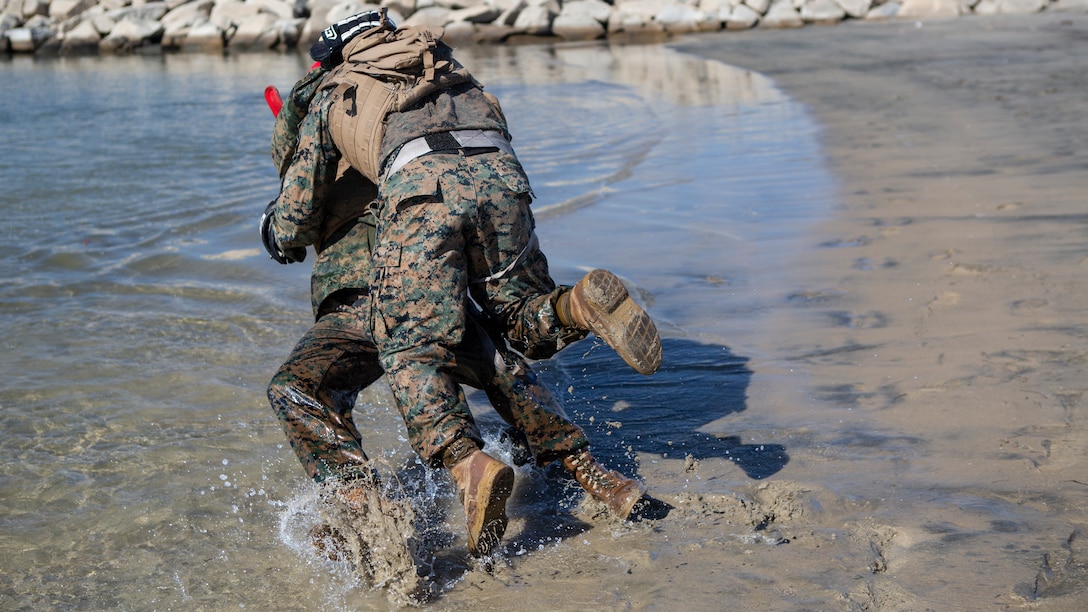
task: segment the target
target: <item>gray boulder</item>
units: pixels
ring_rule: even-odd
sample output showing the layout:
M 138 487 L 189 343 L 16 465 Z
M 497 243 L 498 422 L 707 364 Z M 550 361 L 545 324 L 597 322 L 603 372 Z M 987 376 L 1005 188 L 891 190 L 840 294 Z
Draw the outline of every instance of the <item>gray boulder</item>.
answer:
M 725 27 L 729 30 L 740 30 L 749 29 L 756 26 L 763 16 L 751 7 L 745 4 L 740 4 L 733 8 L 725 21 Z
M 871 0 L 835 0 L 838 5 L 842 8 L 847 15 L 853 18 L 864 18 L 868 13 L 873 4 Z
M 663 32 L 664 28 L 661 23 L 656 22 L 654 18 L 664 7 L 666 0 L 627 0 L 622 2 L 617 1 L 608 22 L 607 29 L 610 34 L 621 33 Z
M 49 5 L 49 16 L 57 20 L 63 20 L 80 14 L 87 10 L 96 4 L 94 0 L 53 0 Z
M 181 27 L 188 27 L 200 22 L 208 20 L 212 8 L 214 4 L 214 0 L 198 0 L 181 5 L 169 11 L 162 17 L 161 21 L 166 29 Z
M 744 0 L 743 4 L 748 6 L 761 15 L 765 15 L 771 6 L 771 0 Z
M 157 21 L 126 17 L 117 23 L 108 35 L 99 42 L 99 52 L 110 54 L 128 53 L 142 47 L 159 43 L 163 32 L 163 26 Z
M 37 48 L 48 36 L 43 36 L 41 31 L 35 37 L 35 29 L 23 27 L 9 29 L 5 32 L 5 36 L 11 51 L 18 53 L 33 53 Z
M 99 44 L 102 39 L 102 35 L 94 25 L 93 21 L 89 19 L 83 19 L 76 26 L 64 34 L 61 40 L 59 53 L 64 56 L 79 55 L 91 55 L 97 53 Z
M 599 38 L 605 35 L 606 31 L 605 25 L 611 12 L 611 6 L 600 0 L 574 0 L 563 5 L 561 12 L 552 22 L 552 33 L 568 40 L 591 40 Z
M 512 28 L 522 10 L 526 8 L 527 4 L 526 0 L 500 0 L 495 3 L 501 11 L 499 17 L 492 23 L 495 25 L 508 27 Z
M 499 17 L 502 11 L 497 7 L 486 4 L 479 4 L 474 6 L 453 10 L 449 16 L 452 22 L 464 22 L 472 24 L 479 23 L 490 23 Z
M 422 3 L 414 0 L 385 0 L 380 4 L 387 8 L 390 14 L 405 15 L 409 15 L 419 8 L 423 8 Z M 394 19 L 395 22 L 399 24 L 401 22 Z
M 721 28 L 722 21 L 715 16 L 702 11 L 692 5 L 674 2 L 669 2 L 654 16 L 654 20 L 662 26 L 666 32 L 675 33 L 685 33 L 716 30 Z
M 6 13 L 0 13 L 0 34 L 4 33 L 23 24 L 22 20 L 14 15 Z
M 148 3 L 136 6 L 127 6 L 120 8 L 108 10 L 103 14 L 118 22 L 128 19 L 135 22 L 146 21 L 159 21 L 169 10 L 165 2 L 148 2 Z
M 445 26 L 443 40 L 452 45 L 472 43 L 476 42 L 477 31 L 476 24 L 468 21 L 459 21 L 452 21 L 449 25 Z M 459 9 L 462 10 L 472 10 L 470 9 Z
M 276 16 L 270 13 L 259 12 L 255 14 L 241 19 L 228 41 L 228 47 L 233 50 L 243 51 L 256 50 L 265 50 L 273 48 L 279 41 L 279 33 L 273 26 L 277 20 Z
M 1048 8 L 1052 10 L 1063 12 L 1075 12 L 1088 13 L 1088 0 L 1058 0 Z
M 260 11 L 260 7 L 254 4 L 245 3 L 240 0 L 218 0 L 213 6 L 209 15 L 209 20 L 224 32 L 230 32 L 238 27 L 245 19 L 257 15 Z
M 92 15 L 86 18 L 95 28 L 101 37 L 108 35 L 116 25 L 116 21 L 103 14 L 98 15 Z
M 9 11 L 18 15 L 24 20 L 24 22 L 35 16 L 49 16 L 49 0 L 22 0 L 21 4 L 17 0 L 9 7 Z
M 453 13 L 450 9 L 441 7 L 434 6 L 419 10 L 414 13 L 405 20 L 403 25 L 407 25 L 427 27 L 443 27 L 452 22 L 450 15 Z
M 898 18 L 935 19 L 945 19 L 959 16 L 960 12 L 958 0 L 904 0 L 897 14 Z
M 262 13 L 266 13 L 271 14 L 281 19 L 295 19 L 293 2 L 289 2 L 286 0 L 248 0 L 248 3 L 256 5 Z
M 878 21 L 896 18 L 901 7 L 901 3 L 894 1 L 881 4 L 870 9 L 864 17 L 865 20 L 872 21 Z
M 226 37 L 225 32 L 212 22 L 206 21 L 192 25 L 179 46 L 183 51 L 199 51 L 209 53 L 215 53 L 224 51 Z
M 838 3 L 834 0 L 807 0 L 802 6 L 800 11 L 801 19 L 807 23 L 822 24 L 834 24 L 840 22 L 846 17 L 846 13 Z
M 367 3 L 360 0 L 342 0 L 331 7 L 325 15 L 325 23 L 320 27 L 323 29 L 331 24 L 352 16 L 366 10 L 375 10 L 379 8 L 376 3 Z
M 50 19 L 42 15 L 35 15 L 28 19 L 19 27 L 9 29 L 5 35 L 11 50 L 20 53 L 32 53 L 44 50 L 48 43 L 57 36 L 56 27 Z
M 768 9 L 767 12 L 760 21 L 760 27 L 780 29 L 787 28 L 798 28 L 803 26 L 804 22 L 801 16 L 795 8 L 790 0 L 775 0 Z
M 998 13 L 1005 14 L 1027 14 L 1039 12 L 1046 6 L 1046 0 L 998 0 L 997 5 Z
M 558 3 L 554 0 L 527 0 L 526 5 L 518 14 L 512 25 L 515 30 L 530 35 L 547 35 L 551 33 L 551 25 L 554 18 L 560 11 Z
M 161 19 L 164 29 L 162 44 L 169 48 L 180 48 L 183 44 L 191 29 L 195 25 L 208 22 L 214 0 L 199 0 L 179 6 L 170 11 Z
M 279 32 L 280 46 L 288 48 L 293 48 L 298 45 L 305 20 L 301 18 L 278 19 L 273 27 Z
M 449 9 L 452 11 L 457 11 L 462 9 L 469 8 L 482 4 L 485 0 L 433 0 L 433 5 Z

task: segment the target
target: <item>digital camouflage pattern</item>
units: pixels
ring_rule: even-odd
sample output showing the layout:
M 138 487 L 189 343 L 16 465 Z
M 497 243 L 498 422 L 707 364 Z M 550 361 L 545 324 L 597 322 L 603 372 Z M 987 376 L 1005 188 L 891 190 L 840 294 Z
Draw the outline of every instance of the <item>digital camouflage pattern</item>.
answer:
M 366 470 L 366 456 L 351 416 L 357 394 L 384 374 L 370 329 L 373 310 L 364 284 L 346 280 L 368 277 L 371 265 L 369 256 L 373 237 L 373 213 L 363 204 L 356 222 L 332 236 L 319 252 L 312 278 L 316 303 L 320 303 L 318 322 L 303 336 L 269 385 L 269 398 L 293 448 L 310 477 L 320 482 L 334 477 L 354 478 Z M 564 416 L 562 409 L 524 361 L 515 354 L 499 350 L 473 317 L 468 317 L 469 334 L 453 351 L 452 380 L 482 389 L 502 418 L 526 436 L 530 450 L 538 462 L 545 464 L 588 445 L 583 431 Z M 402 409 L 412 447 L 428 462 L 437 463 L 447 445 L 463 437 L 482 447 L 482 441 L 458 385 L 454 401 L 465 410 L 436 424 L 429 423 L 427 412 L 418 408 L 450 399 L 429 397 L 433 391 L 409 385 L 407 398 L 396 402 Z M 349 193 L 348 186 L 369 184 L 360 175 L 347 173 L 330 193 Z M 345 208 L 355 200 L 349 198 L 329 203 L 330 208 Z M 329 292 L 318 302 L 316 294 Z
M 546 258 L 532 240 L 534 224 L 529 205 L 528 183 L 516 159 L 504 151 L 470 155 L 437 152 L 416 159 L 384 183 L 379 200 L 378 245 L 374 255 L 375 337 L 383 366 L 398 402 L 410 407 L 404 415 L 411 434 L 425 436 L 427 446 L 440 447 L 451 443 L 449 423 L 462 419 L 469 411 L 458 384 L 447 372 L 457 361 L 454 348 L 463 342 L 467 316 L 464 302 L 449 298 L 468 294 L 483 308 L 485 319 L 497 326 L 515 349 L 535 357 L 551 356 L 566 343 L 584 337 L 585 333 L 562 328 L 554 311 L 554 302 L 565 288 L 557 288 L 548 273 Z M 509 270 L 487 282 L 481 280 L 505 270 Z
M 375 187 L 352 169 L 336 171 L 340 158 L 331 151 L 311 110 L 323 100 L 319 91 L 308 115 L 298 123 L 298 147 L 286 171 L 275 211 L 275 233 L 282 246 L 314 246 L 318 255 L 312 278 L 312 295 L 317 323 L 304 335 L 270 383 L 268 395 L 292 447 L 309 475 L 317 481 L 363 475 L 367 459 L 351 415 L 357 394 L 383 374 L 373 329 L 377 310 L 370 299 L 371 253 L 377 225 L 371 205 Z M 408 330 L 406 339 L 443 337 L 443 363 L 428 376 L 412 377 L 413 367 L 399 368 L 400 375 L 389 377 L 414 450 L 431 465 L 440 463 L 446 449 L 468 440 L 474 447 L 483 445 L 459 384 L 482 388 L 502 418 L 526 436 L 535 460 L 543 465 L 589 445 L 583 431 L 569 419 L 521 357 L 497 346 L 462 303 L 447 304 L 449 295 L 466 296 L 466 290 L 440 296 L 429 288 L 425 290 L 435 299 L 434 321 L 421 319 L 418 310 L 402 322 L 420 321 L 419 330 Z M 491 310 L 495 321 L 510 322 L 521 344 L 550 355 L 564 343 L 583 337 L 586 333 L 557 327 L 552 303 L 558 292 L 547 273 L 546 261 L 537 249 L 531 249 L 516 273 L 472 289 L 482 300 L 492 293 L 503 296 L 504 306 Z M 472 245 L 487 243 L 472 260 L 473 270 L 516 261 L 533 229 L 527 181 L 514 158 L 492 156 L 478 160 L 490 169 L 480 175 L 495 192 L 493 206 L 512 214 L 513 225 L 471 239 Z M 397 277 L 422 290 L 427 280 L 406 271 L 393 275 L 388 256 L 384 258 L 382 278 Z M 383 331 L 387 314 L 403 308 L 405 300 L 397 297 L 398 305 L 380 309 Z M 277 119 L 277 134 L 293 130 L 282 113 Z M 537 292 L 531 303 L 516 297 L 529 288 Z M 517 207 L 498 206 L 511 194 Z M 436 180 L 431 185 L 451 185 L 448 179 Z M 470 203 L 463 197 L 456 204 L 462 209 Z M 439 283 L 452 269 L 434 276 Z M 401 231 L 389 224 L 389 236 Z M 421 252 L 408 248 L 409 259 Z M 323 201 L 314 200 L 313 193 L 322 193 Z M 433 385 L 435 376 L 448 384 Z
M 375 212 L 372 206 L 377 190 L 373 184 L 353 170 L 349 168 L 335 183 L 328 193 L 327 202 L 323 209 L 323 222 L 320 237 L 314 245 L 317 255 L 311 275 L 311 299 L 315 317 L 319 316 L 321 307 L 330 295 L 340 292 L 359 290 L 366 288 L 370 278 L 369 254 L 375 244 L 376 222 Z M 366 259 L 366 265 L 360 265 L 359 259 Z
M 367 476 L 367 459 L 352 414 L 358 393 L 384 374 L 378 362 L 377 350 L 367 331 L 370 309 L 365 298 L 359 303 L 343 306 L 323 316 L 302 338 L 271 381 L 268 396 L 293 449 L 309 476 L 318 482 Z M 483 329 L 473 324 L 466 341 L 456 352 L 458 358 L 451 375 L 457 381 L 484 390 L 495 409 L 506 422 L 524 434 L 537 465 L 545 465 L 589 445 L 583 430 L 568 419 L 553 397 L 527 365 L 514 355 L 499 356 Z M 411 447 L 429 464 L 438 465 L 447 444 L 460 439 L 471 440 L 477 448 L 484 445 L 470 413 L 446 419 L 435 426 L 445 444 L 435 447 L 427 425 L 421 428 L 420 415 L 405 414 Z
M 287 167 L 282 170 L 280 192 L 276 200 L 273 228 L 277 243 L 283 250 L 319 244 L 324 228 L 324 206 L 328 201 L 328 193 L 338 179 L 340 157 L 322 118 L 329 90 L 318 90 L 310 103 L 307 113 L 297 125 L 297 145 Z M 281 109 L 274 131 L 273 154 L 285 149 L 275 143 L 290 136 L 293 129 L 288 117 Z
M 327 71 L 315 65 L 293 86 L 277 115 L 271 141 L 271 149 L 273 162 L 282 181 L 294 156 L 298 146 L 300 124 L 308 113 L 309 106 L 327 75 Z
M 316 318 L 323 300 L 339 290 L 367 287 L 370 265 L 359 266 L 356 254 L 351 248 L 324 248 L 346 237 L 345 245 L 367 244 L 367 253 L 373 243 L 376 221 L 371 205 L 377 196 L 377 187 L 345 164 L 329 166 L 338 155 L 334 149 L 322 148 L 321 125 L 309 111 L 309 106 L 321 91 L 328 71 L 315 66 L 293 86 L 276 119 L 272 134 L 272 158 L 281 178 L 281 188 L 273 221 L 277 242 L 282 248 L 314 247 L 317 257 L 311 277 L 312 307 Z M 307 195 L 312 193 L 315 175 L 320 177 L 321 205 Z
M 349 311 L 331 313 L 321 318 L 298 342 L 287 361 L 281 366 L 269 385 L 268 396 L 293 450 L 310 477 L 319 482 L 335 478 L 350 479 L 365 476 L 367 457 L 361 446 L 361 438 L 351 415 L 358 393 L 381 377 L 383 372 L 377 360 L 377 351 L 365 330 L 365 315 Z

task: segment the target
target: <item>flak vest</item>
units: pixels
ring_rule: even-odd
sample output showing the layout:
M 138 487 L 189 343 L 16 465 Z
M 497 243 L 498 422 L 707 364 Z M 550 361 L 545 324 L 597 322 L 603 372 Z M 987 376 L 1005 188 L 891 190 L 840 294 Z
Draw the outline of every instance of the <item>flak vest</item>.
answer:
M 474 129 L 499 132 L 509 140 L 507 125 L 497 99 L 483 88 L 465 68 L 452 57 L 452 50 L 440 40 L 443 31 L 417 27 L 404 27 L 393 30 L 386 27 L 375 27 L 353 38 L 343 49 L 344 61 L 330 72 L 323 84 L 323 89 L 331 89 L 327 119 L 330 135 L 344 159 L 364 176 L 377 184 L 385 160 L 402 145 L 419 137 L 456 130 Z

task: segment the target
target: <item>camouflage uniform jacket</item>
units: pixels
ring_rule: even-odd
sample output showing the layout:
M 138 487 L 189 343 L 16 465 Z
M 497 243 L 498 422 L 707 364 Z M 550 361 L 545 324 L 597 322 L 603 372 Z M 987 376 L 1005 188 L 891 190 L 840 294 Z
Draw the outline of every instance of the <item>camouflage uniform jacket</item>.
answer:
M 330 71 L 315 68 L 296 84 L 277 118 L 273 139 L 273 161 L 280 170 L 282 179 L 281 190 L 276 202 L 274 229 L 278 244 L 283 248 L 314 246 L 318 256 L 312 279 L 312 298 L 315 315 L 325 297 L 340 289 L 368 287 L 369 262 L 355 262 L 352 253 L 370 252 L 359 247 L 373 247 L 373 221 L 368 221 L 370 232 L 357 228 L 335 242 L 337 249 L 329 251 L 324 248 L 336 232 L 343 231 L 345 218 L 350 219 L 352 210 L 359 211 L 375 197 L 373 191 L 351 197 L 330 197 L 333 189 L 348 188 L 337 180 L 344 173 L 345 165 L 329 131 L 328 116 L 341 101 L 335 87 L 345 80 L 346 62 Z M 382 142 L 383 159 L 389 160 L 401 145 L 418 137 L 458 129 L 481 129 L 498 131 L 509 138 L 506 121 L 496 98 L 486 93 L 476 81 L 470 80 L 431 95 L 407 109 L 389 114 Z M 348 210 L 330 211 L 323 203 L 332 201 L 346 203 Z M 529 191 L 528 180 L 519 172 L 523 191 Z M 303 116 L 299 108 L 307 99 L 307 94 L 312 97 Z M 357 177 L 369 185 L 368 181 L 356 172 Z M 360 239 L 369 240 L 365 245 L 359 244 Z
M 296 84 L 278 117 L 273 137 L 273 160 L 280 172 L 282 183 L 277 205 L 275 226 L 277 241 L 283 248 L 302 247 L 316 244 L 323 224 L 321 205 L 342 167 L 341 156 L 331 136 L 328 121 L 330 112 L 349 112 L 354 100 L 352 90 L 338 93 L 337 86 L 351 79 L 352 66 L 349 59 L 329 72 L 316 67 Z M 476 129 L 497 131 L 510 138 L 505 118 L 496 98 L 483 90 L 479 83 L 466 74 L 466 80 L 442 89 L 406 108 L 387 115 L 381 146 L 382 159 L 388 160 L 404 143 L 423 136 L 461 129 Z M 298 108 L 308 102 L 305 112 Z
M 329 296 L 342 290 L 361 290 L 367 287 L 371 267 L 369 254 L 373 245 L 375 222 L 371 205 L 377 194 L 376 186 L 350 168 L 338 168 L 336 152 L 322 126 L 320 113 L 309 113 L 309 107 L 329 92 L 323 85 L 328 72 L 316 67 L 296 83 L 277 117 L 272 137 L 272 157 L 281 177 L 281 192 L 276 204 L 274 228 L 278 244 L 285 248 L 313 246 L 317 254 L 311 277 L 311 298 L 315 318 L 320 314 L 322 305 Z

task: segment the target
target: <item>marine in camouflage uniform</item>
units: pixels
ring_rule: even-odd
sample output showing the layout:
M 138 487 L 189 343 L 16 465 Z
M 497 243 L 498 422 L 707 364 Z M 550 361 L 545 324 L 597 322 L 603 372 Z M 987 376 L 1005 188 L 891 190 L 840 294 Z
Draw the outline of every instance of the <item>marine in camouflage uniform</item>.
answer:
M 460 383 L 482 385 L 499 413 L 527 436 L 539 464 L 559 458 L 584 489 L 625 519 L 645 490 L 643 484 L 600 466 L 587 451 L 584 433 L 568 420 L 519 355 L 544 359 L 593 330 L 642 373 L 653 373 L 660 363 L 660 342 L 654 325 L 612 273 L 596 270 L 574 287 L 555 285 L 535 238 L 529 181 L 511 148 L 505 119 L 496 99 L 450 57 L 450 49 L 425 29 L 409 28 L 408 34 L 431 44 L 418 68 L 423 81 L 434 76 L 436 65 L 459 69 L 424 84 L 425 93 L 381 116 L 380 157 L 377 138 L 359 144 L 356 133 L 335 128 L 365 115 L 367 99 L 351 71 L 369 68 L 355 56 L 365 37 L 347 43 L 339 57 L 302 79 L 316 90 L 299 124 L 297 144 L 289 160 L 279 163 L 283 182 L 271 222 L 276 247 L 298 261 L 298 249 L 318 241 L 345 163 L 377 183 L 376 229 L 369 283 L 326 321 L 323 316 L 274 379 L 270 395 L 300 456 L 317 478 L 331 464 L 325 447 L 339 448 L 359 466 L 366 462 L 345 412 L 359 387 L 375 380 L 377 371 L 345 365 L 356 359 L 373 364 L 374 353 L 392 388 L 415 451 L 429 464 L 449 467 L 465 507 L 471 553 L 486 554 L 499 542 L 507 524 L 505 504 L 514 483 L 511 469 L 485 454 Z M 320 373 L 326 397 L 297 393 L 301 380 L 315 381 Z M 354 17 L 326 30 L 321 41 L 342 40 Z M 354 348 L 343 368 L 332 367 L 329 357 L 347 344 Z M 382 13 L 379 34 L 392 41 L 405 31 L 389 27 Z M 380 164 L 363 164 L 356 144 L 378 157 Z M 492 369 L 479 357 L 498 354 L 503 356 Z M 339 375 L 346 383 L 336 390 L 328 384 Z M 510 346 L 518 352 L 496 351 L 495 344 Z M 345 275 L 362 279 L 357 265 Z
M 377 191 L 373 184 L 351 168 L 346 168 L 325 195 L 318 214 L 276 207 L 272 211 L 278 235 L 296 236 L 279 244 L 302 258 L 297 250 L 311 243 L 318 254 L 311 278 L 311 296 L 316 324 L 304 335 L 269 384 L 269 398 L 293 448 L 310 477 L 319 483 L 334 478 L 355 478 L 366 470 L 367 458 L 351 415 L 358 393 L 383 375 L 371 329 L 371 301 L 367 285 L 371 267 L 370 255 L 376 224 L 372 203 Z M 454 349 L 452 376 L 455 381 L 484 390 L 497 412 L 525 438 L 536 463 L 543 466 L 589 445 L 582 429 L 568 420 L 555 400 L 520 356 L 500 348 L 473 316 L 467 318 L 465 338 Z M 298 82 L 277 118 L 273 136 L 273 159 L 279 169 L 285 168 L 298 140 L 299 100 L 309 98 L 321 75 L 317 69 Z M 428 438 L 421 435 L 421 427 L 409 425 L 409 437 L 414 448 L 426 448 Z M 470 416 L 460 435 L 483 444 Z M 421 456 L 437 456 L 439 450 L 427 450 Z M 301 223 L 284 222 L 280 219 L 298 219 Z

